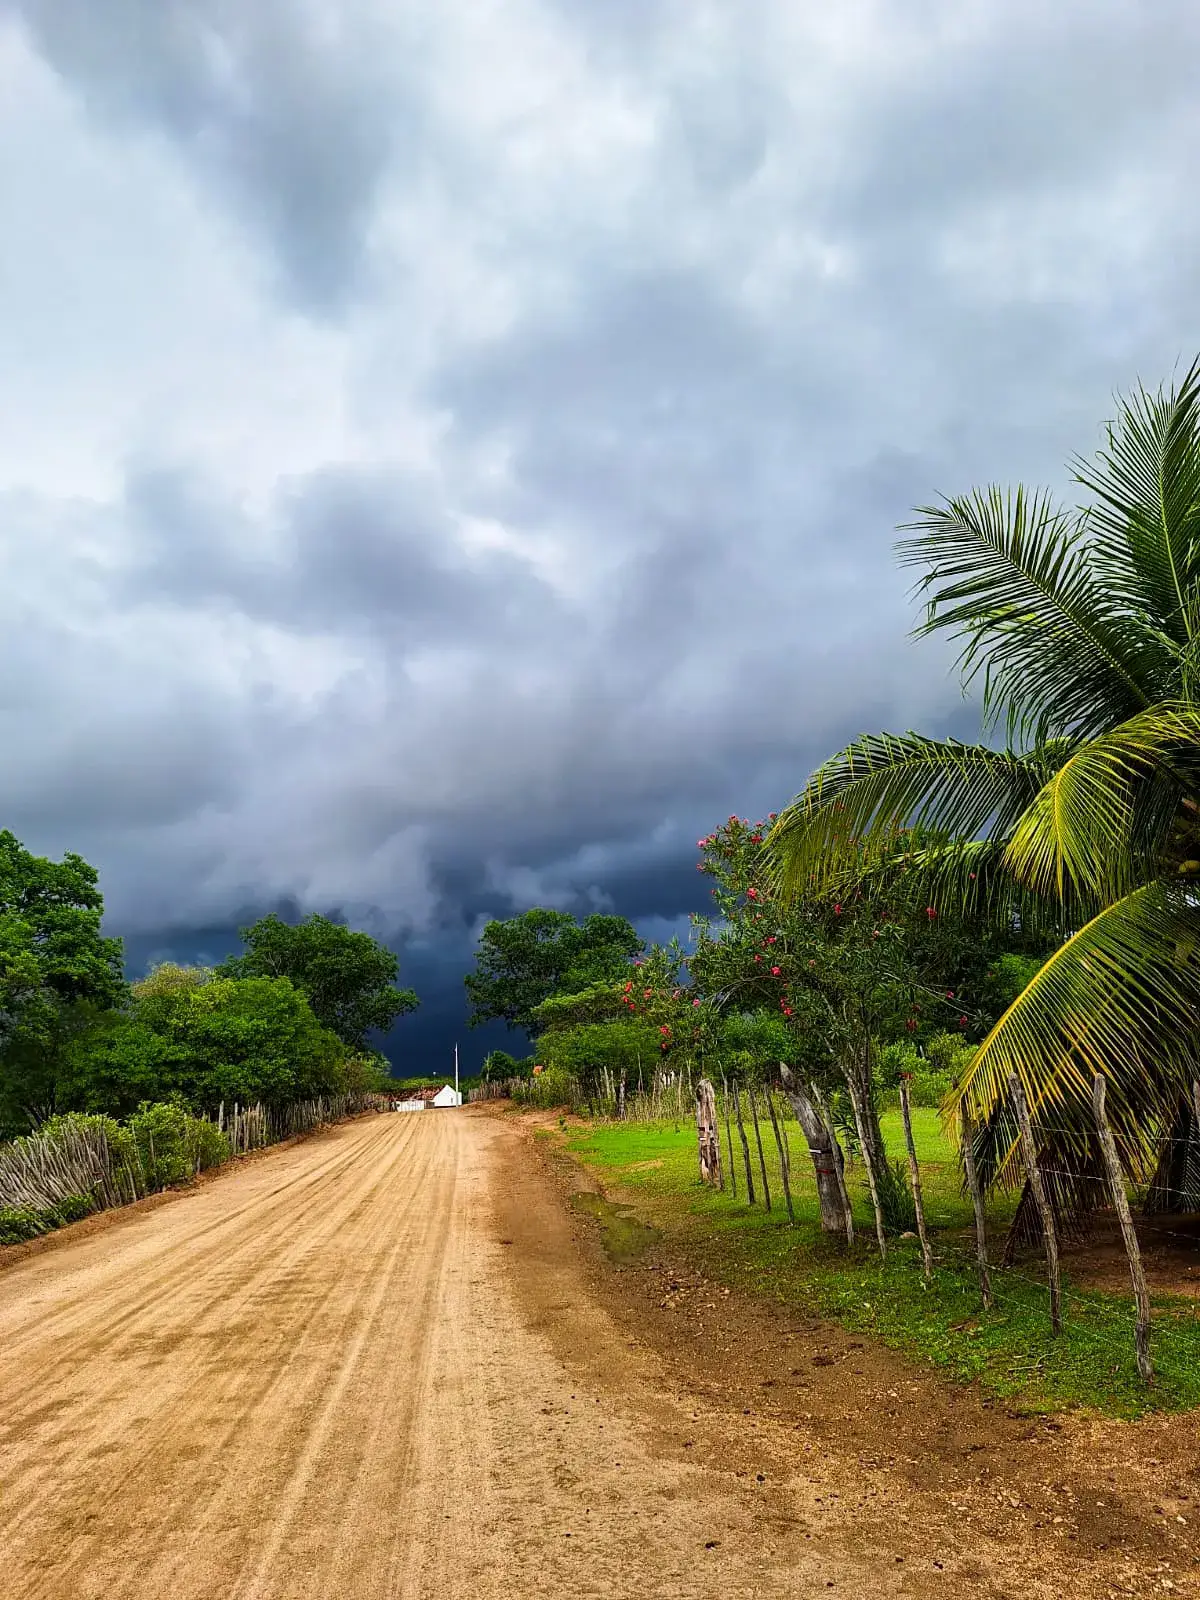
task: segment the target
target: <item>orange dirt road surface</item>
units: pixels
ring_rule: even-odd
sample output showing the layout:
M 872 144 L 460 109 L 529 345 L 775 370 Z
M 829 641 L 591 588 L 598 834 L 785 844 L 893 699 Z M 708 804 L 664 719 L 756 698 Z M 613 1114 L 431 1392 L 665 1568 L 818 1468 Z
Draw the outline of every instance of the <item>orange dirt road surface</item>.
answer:
M 853 1463 L 831 1461 L 824 1479 L 793 1430 L 771 1439 L 730 1405 L 708 1399 L 604 1302 L 603 1281 L 553 1183 L 519 1131 L 483 1109 L 366 1117 L 246 1164 L 165 1204 L 16 1261 L 0 1274 L 0 1589 L 6 1600 L 350 1600 L 557 1597 L 683 1597 L 1056 1595 L 1054 1570 L 1015 1547 L 1011 1588 L 992 1564 L 970 1575 L 909 1527 L 902 1543 L 863 1542 L 845 1518 L 820 1512 Z

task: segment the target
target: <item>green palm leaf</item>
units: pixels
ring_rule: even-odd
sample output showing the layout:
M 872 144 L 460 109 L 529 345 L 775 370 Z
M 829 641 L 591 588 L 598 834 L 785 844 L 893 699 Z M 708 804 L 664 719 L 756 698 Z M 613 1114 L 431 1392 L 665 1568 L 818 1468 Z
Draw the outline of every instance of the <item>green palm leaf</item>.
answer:
M 900 829 L 966 842 L 984 831 L 1005 838 L 1054 770 L 1056 750 L 1023 755 L 952 740 L 935 740 L 913 733 L 863 736 L 818 769 L 803 792 L 780 814 L 765 846 L 768 869 L 786 893 L 795 893 L 811 882 L 829 885 L 847 872 L 860 870 L 864 861 L 892 856 Z
M 1143 711 L 1111 731 L 1081 745 L 1055 771 L 1013 831 L 1006 858 L 1009 868 L 1032 888 L 1064 896 L 1068 878 L 1102 901 L 1120 896 L 1158 871 L 1183 794 L 1196 783 L 1200 753 L 1200 708 L 1170 702 Z
M 1097 499 L 1089 519 L 1096 569 L 1111 594 L 1119 596 L 1131 613 L 1151 619 L 1158 634 L 1162 673 L 1169 673 L 1172 647 L 1187 647 L 1200 625 L 1195 599 L 1200 577 L 1200 363 L 1191 365 L 1177 390 L 1139 391 L 1129 400 L 1120 402 L 1117 420 L 1107 430 L 1107 447 L 1098 453 L 1095 464 L 1076 461 L 1075 476 Z
M 1007 495 L 995 487 L 922 509 L 908 529 L 920 535 L 899 545 L 901 563 L 929 568 L 916 590 L 928 600 L 924 633 L 945 629 L 963 639 L 959 660 L 966 688 L 982 673 L 985 716 L 990 726 L 1005 721 L 1010 742 L 1041 744 L 1053 737 L 1089 735 L 1112 725 L 1114 709 L 1124 718 L 1152 701 L 1141 626 L 1131 626 L 1092 577 L 1081 520 L 1054 508 L 1047 496 L 1020 489 Z
M 1041 1145 L 1068 1162 L 1085 1160 L 1092 1139 L 1091 1082 L 1096 1071 L 1107 1076 L 1109 1116 L 1131 1166 L 1188 1092 L 1197 1068 L 1197 1028 L 1200 1023 L 1200 905 L 1193 891 L 1179 885 L 1156 882 L 1142 886 L 1103 910 L 1069 939 L 1045 964 L 991 1030 L 946 1108 L 951 1116 L 965 1100 L 978 1122 L 1009 1136 L 1006 1147 L 995 1150 L 994 1175 L 1003 1180 L 1016 1174 L 1016 1147 L 1007 1113 L 1009 1075 L 1015 1072 L 1023 1084 Z

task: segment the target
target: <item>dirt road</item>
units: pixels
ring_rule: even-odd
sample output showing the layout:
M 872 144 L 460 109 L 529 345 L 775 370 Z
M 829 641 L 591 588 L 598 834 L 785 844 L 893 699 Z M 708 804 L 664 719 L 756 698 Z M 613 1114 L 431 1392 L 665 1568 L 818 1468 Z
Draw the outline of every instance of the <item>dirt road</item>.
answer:
M 1045 1564 L 1014 1550 L 1010 1588 L 995 1561 L 971 1571 L 944 1529 L 883 1531 L 864 1541 L 838 1510 L 849 1462 L 821 1459 L 799 1423 L 709 1398 L 624 1316 L 611 1314 L 552 1185 L 517 1134 L 499 1119 L 467 1112 L 365 1118 L 240 1168 L 166 1205 L 13 1264 L 0 1277 L 0 1589 L 14 1600 L 200 1600 L 569 1597 L 872 1595 L 1048 1595 L 1064 1592 Z M 1073 1583 L 1073 1593 L 1152 1592 L 1108 1586 Z

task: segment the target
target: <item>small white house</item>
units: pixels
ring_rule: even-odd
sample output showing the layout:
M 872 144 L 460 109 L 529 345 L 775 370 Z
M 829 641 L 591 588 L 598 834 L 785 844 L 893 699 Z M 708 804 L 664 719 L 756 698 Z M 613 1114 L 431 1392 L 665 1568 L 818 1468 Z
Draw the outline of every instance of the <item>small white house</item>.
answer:
M 395 1109 L 399 1111 L 419 1111 L 429 1107 L 441 1108 L 461 1106 L 463 1102 L 462 1094 L 446 1083 L 441 1089 L 426 1088 L 410 1092 L 409 1098 L 396 1102 Z

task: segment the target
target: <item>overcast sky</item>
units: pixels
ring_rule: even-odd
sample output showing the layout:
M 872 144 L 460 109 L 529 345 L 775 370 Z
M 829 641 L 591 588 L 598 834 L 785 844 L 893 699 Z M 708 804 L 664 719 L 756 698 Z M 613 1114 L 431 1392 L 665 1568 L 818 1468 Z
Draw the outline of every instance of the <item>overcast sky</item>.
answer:
M 907 640 L 913 612 L 890 545 L 911 506 L 989 479 L 1064 483 L 1063 460 L 1095 445 L 1114 390 L 1167 377 L 1200 346 L 1195 150 L 1200 149 L 1200 9 L 1193 0 L 823 0 L 0 0 L 0 617 L 1 821 L 39 852 L 81 851 L 101 869 L 111 930 L 128 936 L 132 960 L 220 951 L 237 922 L 272 907 L 339 912 L 393 941 L 430 1003 L 404 1026 L 415 1053 L 456 1033 L 462 969 L 480 918 L 537 904 L 620 910 L 659 934 L 703 902 L 694 839 L 726 815 L 778 808 L 822 755 L 867 727 L 974 731 L 942 651 Z

